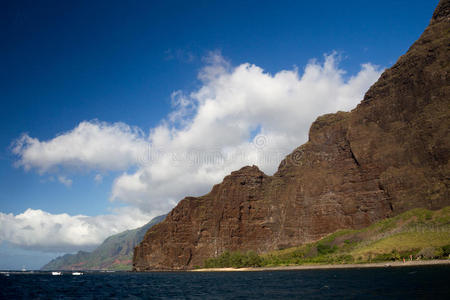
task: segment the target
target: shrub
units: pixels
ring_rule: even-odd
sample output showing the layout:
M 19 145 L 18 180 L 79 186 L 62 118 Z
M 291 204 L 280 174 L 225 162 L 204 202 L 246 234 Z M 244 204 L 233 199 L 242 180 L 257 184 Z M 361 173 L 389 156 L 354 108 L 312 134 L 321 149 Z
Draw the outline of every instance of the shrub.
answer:
M 246 256 L 245 259 L 245 265 L 251 267 L 260 267 L 262 264 L 262 259 L 257 253 L 253 251 L 249 251 Z
M 236 268 L 249 267 L 259 267 L 263 265 L 263 260 L 257 253 L 253 251 L 249 251 L 246 253 L 226 251 L 219 256 L 215 258 L 210 258 L 204 261 L 204 268 L 217 268 L 232 267 Z
M 450 255 L 450 244 L 446 245 L 442 247 L 442 253 L 443 251 L 442 255 L 445 257 L 449 257 Z
M 342 255 L 337 256 L 335 260 L 338 263 L 345 263 L 343 264 L 349 263 L 353 263 L 354 261 L 354 257 L 351 255 L 346 254 L 342 254 Z
M 418 257 L 422 257 L 425 259 L 431 259 L 436 258 L 443 255 L 443 250 L 440 248 L 438 249 L 434 247 L 425 247 L 427 248 L 423 248 L 417 255 Z
M 377 254 L 373 259 L 373 261 L 379 262 L 388 261 L 395 261 L 397 258 L 397 253 L 395 252 L 390 252 L 392 253 L 387 253 Z
M 337 249 L 337 247 L 336 246 L 332 246 L 321 243 L 320 242 L 317 246 L 317 250 L 319 255 L 325 255 L 330 254 L 336 251 Z

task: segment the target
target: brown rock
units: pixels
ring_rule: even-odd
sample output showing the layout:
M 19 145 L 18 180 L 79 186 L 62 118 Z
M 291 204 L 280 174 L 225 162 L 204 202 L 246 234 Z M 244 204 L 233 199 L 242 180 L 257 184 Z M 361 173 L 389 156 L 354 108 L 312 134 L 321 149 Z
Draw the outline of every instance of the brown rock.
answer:
M 135 249 L 133 261 L 134 270 L 140 271 L 162 269 L 186 269 L 201 264 L 207 258 L 219 255 L 226 250 L 254 250 L 260 253 L 316 240 L 340 228 L 361 228 L 375 221 L 417 207 L 436 209 L 449 205 L 450 168 L 449 164 L 450 148 L 450 0 L 441 0 L 428 27 L 422 35 L 391 69 L 387 69 L 366 94 L 363 101 L 351 113 L 340 112 L 319 117 L 311 126 L 308 142 L 296 149 L 282 161 L 277 172 L 272 176 L 265 175 L 256 166 L 243 168 L 230 174 L 208 194 L 198 198 L 186 197 L 171 212 L 165 220 L 148 231 L 142 243 Z

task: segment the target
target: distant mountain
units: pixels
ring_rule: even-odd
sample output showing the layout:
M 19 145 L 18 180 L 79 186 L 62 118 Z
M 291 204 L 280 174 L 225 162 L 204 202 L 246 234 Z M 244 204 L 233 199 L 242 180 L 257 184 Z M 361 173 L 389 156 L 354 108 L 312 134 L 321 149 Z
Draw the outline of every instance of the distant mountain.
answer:
M 132 254 L 133 256 L 134 247 L 142 241 L 148 229 L 164 220 L 167 215 L 162 215 L 152 219 L 149 223 L 139 228 L 125 231 L 109 237 L 98 247 L 94 251 L 90 252 L 80 251 L 75 254 L 67 254 L 54 259 L 41 268 L 43 270 L 97 270 L 131 270 Z

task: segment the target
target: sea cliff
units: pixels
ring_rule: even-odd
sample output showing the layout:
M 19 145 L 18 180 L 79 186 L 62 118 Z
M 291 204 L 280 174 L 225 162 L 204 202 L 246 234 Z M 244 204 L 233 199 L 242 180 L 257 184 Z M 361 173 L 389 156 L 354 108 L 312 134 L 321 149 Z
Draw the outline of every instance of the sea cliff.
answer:
M 315 241 L 339 229 L 359 229 L 385 218 L 397 215 L 410 209 L 421 207 L 434 210 L 450 205 L 450 168 L 449 164 L 450 148 L 450 0 L 441 0 L 423 34 L 395 64 L 384 72 L 380 78 L 367 92 L 363 100 L 354 110 L 321 116 L 311 125 L 308 142 L 296 149 L 281 162 L 277 172 L 272 176 L 267 176 L 255 166 L 245 167 L 232 173 L 206 195 L 199 197 L 188 197 L 180 201 L 163 222 L 151 228 L 134 251 L 133 270 L 140 271 L 171 269 L 189 269 L 202 264 L 208 258 L 218 256 L 226 251 L 243 251 L 252 250 L 261 253 Z

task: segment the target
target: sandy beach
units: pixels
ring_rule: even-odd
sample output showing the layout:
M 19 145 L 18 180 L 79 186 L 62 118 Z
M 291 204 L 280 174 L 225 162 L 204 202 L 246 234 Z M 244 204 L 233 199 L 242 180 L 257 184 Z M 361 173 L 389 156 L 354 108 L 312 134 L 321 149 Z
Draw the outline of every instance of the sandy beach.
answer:
M 402 262 L 404 261 L 387 262 L 375 263 L 351 264 L 334 264 L 312 265 L 285 266 L 269 267 L 262 267 L 240 268 L 207 268 L 191 270 L 189 271 L 196 272 L 222 272 L 245 271 L 265 271 L 288 270 L 301 270 L 324 269 L 334 269 L 357 268 L 369 268 L 392 267 L 406 267 L 413 266 L 436 265 L 450 265 L 450 259 L 445 260 L 418 260 Z

